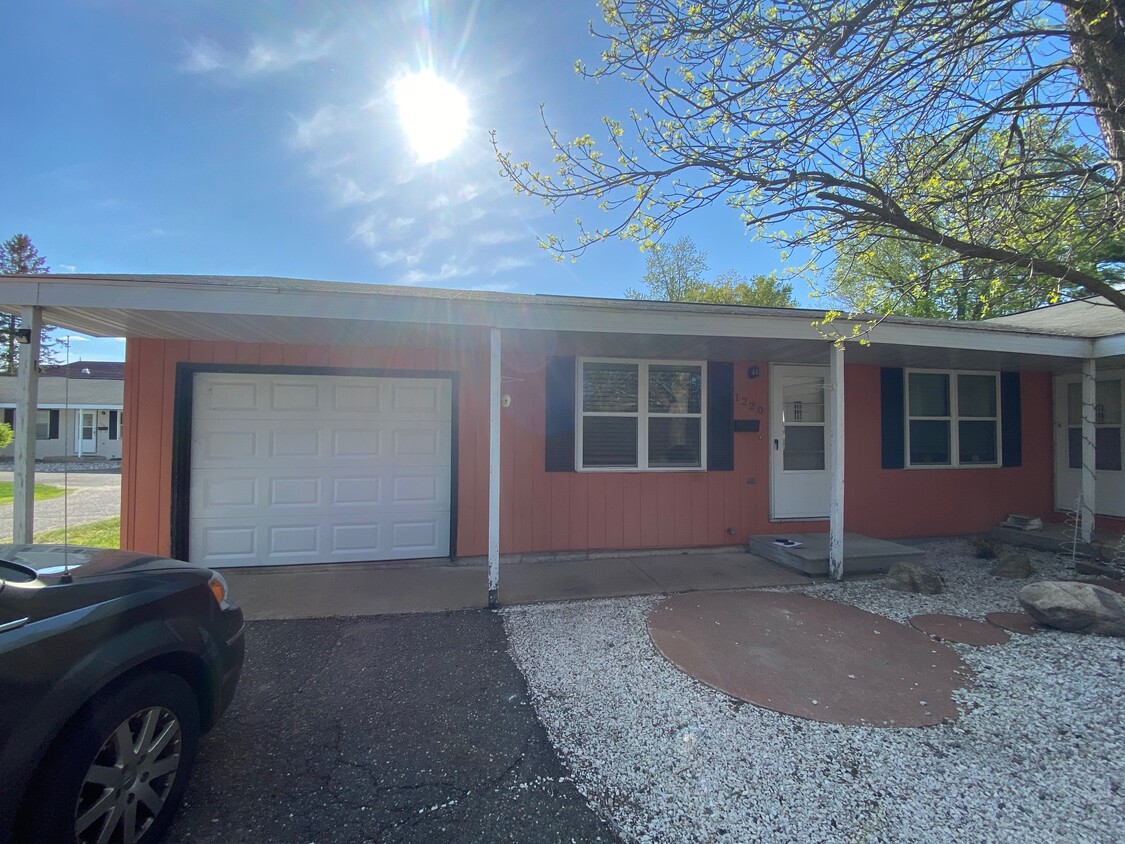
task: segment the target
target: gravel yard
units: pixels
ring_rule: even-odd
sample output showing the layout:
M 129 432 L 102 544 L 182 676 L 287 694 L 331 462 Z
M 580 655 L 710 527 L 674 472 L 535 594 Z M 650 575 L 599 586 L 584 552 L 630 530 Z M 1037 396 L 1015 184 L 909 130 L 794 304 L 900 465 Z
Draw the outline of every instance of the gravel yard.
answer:
M 510 646 L 553 744 L 570 766 L 585 797 L 630 841 L 659 842 L 868 842 L 1028 841 L 1117 842 L 1125 837 L 1125 641 L 1050 631 L 1034 636 L 1013 635 L 1010 644 L 982 648 L 952 644 L 977 673 L 972 688 L 955 693 L 962 713 L 958 721 L 933 727 L 892 729 L 845 727 L 786 716 L 737 701 L 696 682 L 666 661 L 649 641 L 645 617 L 660 596 L 520 607 L 504 611 Z M 901 621 L 920 613 L 950 613 L 981 618 L 988 611 L 1020 609 L 1015 595 L 1024 583 L 990 576 L 990 561 L 975 559 L 967 542 L 948 540 L 927 543 L 925 563 L 941 573 L 947 590 L 936 597 L 891 592 L 878 579 L 802 587 L 797 591 L 850 604 Z M 1068 570 L 1045 553 L 1031 553 L 1037 579 L 1070 578 Z

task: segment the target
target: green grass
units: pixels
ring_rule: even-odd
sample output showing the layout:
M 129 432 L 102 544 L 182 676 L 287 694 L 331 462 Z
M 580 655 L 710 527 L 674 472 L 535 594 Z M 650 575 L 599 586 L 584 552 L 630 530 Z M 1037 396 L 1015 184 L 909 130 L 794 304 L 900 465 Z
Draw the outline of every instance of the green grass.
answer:
M 66 531 L 65 540 L 68 544 L 81 545 L 109 548 L 120 548 L 120 516 L 75 526 Z M 35 534 L 35 541 L 39 543 L 58 544 L 64 542 L 64 529 L 54 529 Z
M 64 488 L 56 486 L 44 484 L 36 484 L 34 488 L 34 497 L 36 501 L 56 498 L 65 495 L 66 491 Z M 11 504 L 14 499 L 14 482 L 0 482 L 0 505 Z

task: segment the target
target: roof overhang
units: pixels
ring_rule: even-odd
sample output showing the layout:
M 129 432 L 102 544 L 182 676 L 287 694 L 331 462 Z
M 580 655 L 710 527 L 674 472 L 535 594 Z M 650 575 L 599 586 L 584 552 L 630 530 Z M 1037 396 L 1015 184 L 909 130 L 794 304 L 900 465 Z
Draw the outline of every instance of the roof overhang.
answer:
M 812 363 L 827 361 L 829 342 L 813 323 L 824 317 L 824 311 L 723 306 L 458 291 L 281 279 L 169 276 L 0 276 L 0 309 L 18 311 L 27 306 L 41 306 L 45 323 L 97 336 L 323 345 L 368 345 L 379 342 L 455 344 L 463 327 L 562 332 L 582 353 L 756 359 Z M 1060 372 L 1077 370 L 1083 358 L 1125 358 L 1125 336 L 1083 338 L 997 325 L 889 317 L 876 321 L 838 319 L 833 327 L 847 336 L 853 325 L 869 328 L 870 345 L 849 347 L 848 361 L 888 365 L 1031 369 Z

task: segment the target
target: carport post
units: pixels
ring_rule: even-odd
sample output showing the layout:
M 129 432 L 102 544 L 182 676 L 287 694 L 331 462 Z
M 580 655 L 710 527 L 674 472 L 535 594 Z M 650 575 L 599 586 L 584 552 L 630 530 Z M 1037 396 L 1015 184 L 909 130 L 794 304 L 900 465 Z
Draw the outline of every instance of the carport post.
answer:
M 828 412 L 828 448 L 830 487 L 829 529 L 829 576 L 836 581 L 843 580 L 844 490 L 844 345 L 834 343 L 830 350 L 830 363 L 826 402 Z
M 20 544 L 32 542 L 34 533 L 34 488 L 38 393 L 38 365 L 42 319 L 41 308 L 36 305 L 22 309 L 20 332 L 28 331 L 27 341 L 20 337 L 18 372 L 18 389 L 15 419 L 13 542 Z
M 488 606 L 495 609 L 498 600 L 499 562 L 500 480 L 501 344 L 500 329 L 492 328 L 490 334 L 490 380 L 489 403 L 489 484 L 488 507 Z
M 1092 542 L 1095 516 L 1096 497 L 1096 361 L 1092 358 L 1083 360 L 1081 394 L 1082 402 L 1081 495 L 1081 512 L 1077 514 L 1080 521 L 1082 542 Z

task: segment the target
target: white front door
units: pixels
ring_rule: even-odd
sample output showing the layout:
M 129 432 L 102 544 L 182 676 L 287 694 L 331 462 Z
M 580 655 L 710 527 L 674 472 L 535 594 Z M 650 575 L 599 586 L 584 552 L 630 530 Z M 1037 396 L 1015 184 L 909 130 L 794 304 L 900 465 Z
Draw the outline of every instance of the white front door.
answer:
M 1097 375 L 1095 402 L 1095 459 L 1096 465 L 1095 514 L 1125 517 L 1125 444 L 1123 436 L 1123 409 L 1125 405 L 1125 371 L 1110 372 Z M 1055 506 L 1057 510 L 1076 511 L 1078 496 L 1081 490 L 1082 418 L 1081 395 L 1081 376 L 1058 376 L 1054 383 L 1055 461 Z
M 826 457 L 826 407 L 824 386 L 828 376 L 828 368 L 819 366 L 775 365 L 770 368 L 771 519 L 827 518 L 830 494 Z
M 97 439 L 96 418 L 97 412 L 92 410 L 79 410 L 76 414 L 76 436 L 75 451 L 77 455 L 97 454 Z
M 199 373 L 194 378 L 191 449 L 189 559 L 213 567 L 386 560 L 448 556 L 450 549 L 452 389 L 448 378 L 408 378 L 289 374 Z

